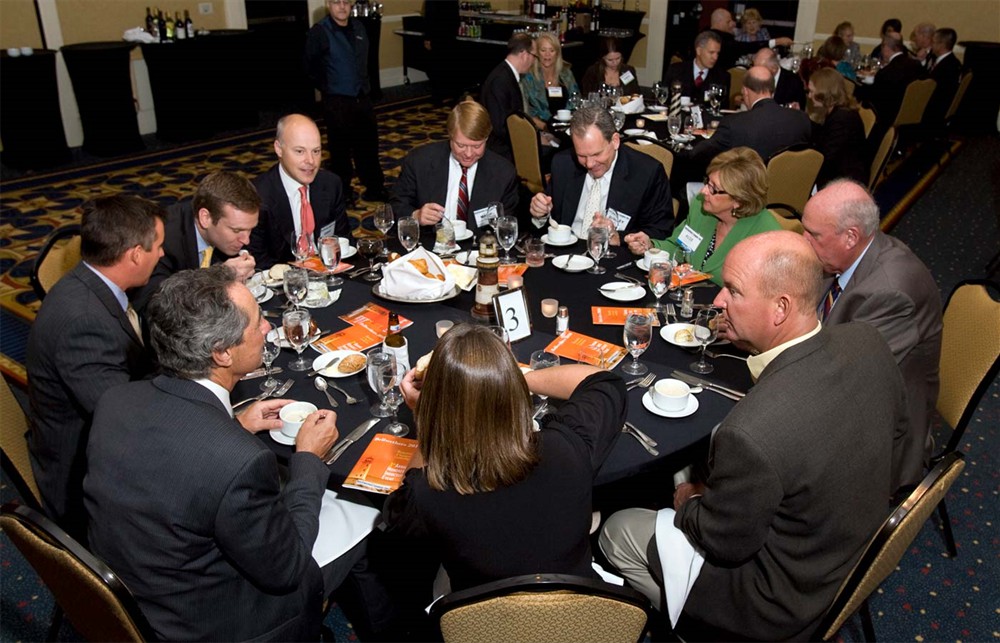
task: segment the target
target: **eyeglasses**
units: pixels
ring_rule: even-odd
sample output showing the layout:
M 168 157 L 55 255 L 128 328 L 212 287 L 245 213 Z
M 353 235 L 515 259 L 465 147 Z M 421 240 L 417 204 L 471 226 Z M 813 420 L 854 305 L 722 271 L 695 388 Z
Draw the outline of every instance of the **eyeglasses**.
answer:
M 728 192 L 721 188 L 717 187 L 711 183 L 707 175 L 704 179 L 704 187 L 708 190 L 711 195 L 728 195 Z

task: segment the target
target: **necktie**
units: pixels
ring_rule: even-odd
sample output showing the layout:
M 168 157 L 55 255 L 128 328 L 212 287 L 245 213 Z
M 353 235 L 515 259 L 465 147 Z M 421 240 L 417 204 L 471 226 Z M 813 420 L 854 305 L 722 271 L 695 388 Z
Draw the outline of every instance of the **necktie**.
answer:
M 311 235 L 314 232 L 315 224 L 313 211 L 308 200 L 308 186 L 301 186 L 299 190 L 301 197 L 300 219 L 301 227 L 301 231 Z
M 696 88 L 700 88 L 704 81 L 703 75 L 705 70 L 699 70 L 696 78 L 694 82 Z
M 927 71 L 930 72 L 932 71 L 935 65 L 936 61 L 936 59 L 929 56 L 928 58 L 927 67 Z
M 141 345 L 142 342 L 142 334 L 138 313 L 129 302 L 126 309 L 126 315 Z
M 601 193 L 601 185 L 599 179 L 594 179 L 585 206 L 583 216 L 581 232 L 585 239 L 588 230 L 591 226 L 596 213 L 600 211 Z
M 839 276 L 834 278 L 834 279 L 823 301 L 823 322 L 827 319 L 831 310 L 842 291 L 841 287 L 839 285 Z
M 469 200 L 467 180 L 467 168 L 462 167 L 462 173 L 460 181 L 457 206 L 457 219 L 463 221 L 467 221 L 467 212 L 469 204 Z
M 213 253 L 215 247 L 209 246 L 203 252 L 203 256 L 200 264 L 200 268 L 206 268 L 210 266 Z

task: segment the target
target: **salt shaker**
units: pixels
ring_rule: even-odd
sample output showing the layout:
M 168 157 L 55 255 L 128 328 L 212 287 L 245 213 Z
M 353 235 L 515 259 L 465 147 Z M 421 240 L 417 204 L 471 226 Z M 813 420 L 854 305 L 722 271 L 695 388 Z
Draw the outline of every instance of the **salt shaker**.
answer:
M 680 315 L 681 317 L 689 319 L 693 316 L 694 294 L 692 289 L 688 288 L 683 291 L 683 296 L 681 304 Z
M 556 333 L 560 335 L 568 331 L 569 315 L 568 307 L 564 306 L 560 306 L 558 310 L 556 321 Z

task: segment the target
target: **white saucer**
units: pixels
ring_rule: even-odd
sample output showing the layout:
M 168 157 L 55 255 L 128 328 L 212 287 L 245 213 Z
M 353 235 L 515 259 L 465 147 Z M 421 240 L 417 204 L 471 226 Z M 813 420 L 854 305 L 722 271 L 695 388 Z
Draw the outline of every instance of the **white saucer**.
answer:
M 681 418 L 689 416 L 696 412 L 699 408 L 699 404 L 697 396 L 693 394 L 689 395 L 689 401 L 685 408 L 678 411 L 666 411 L 661 409 L 654 404 L 652 400 L 652 392 L 647 390 L 642 399 L 643 406 L 649 411 L 654 414 L 662 417 L 673 418 Z
M 476 261 L 478 257 L 478 250 L 471 250 L 457 253 L 455 256 L 456 261 L 461 264 L 474 267 L 477 265 Z
M 696 136 L 689 134 L 679 134 L 677 135 L 671 135 L 671 139 L 676 142 L 681 143 L 688 143 L 694 140 Z
M 456 234 L 455 237 L 456 242 L 461 241 L 467 240 L 473 237 L 473 232 L 467 228 L 463 235 Z
M 342 249 L 341 259 L 346 259 L 354 256 L 358 254 L 357 248 L 353 246 L 348 246 L 346 250 Z
M 334 359 L 339 357 L 341 361 L 349 355 L 365 355 L 356 351 L 342 349 L 328 352 L 322 354 L 313 360 L 312 369 L 318 372 L 325 377 L 338 378 L 342 378 L 351 376 L 363 371 L 367 365 L 367 361 L 359 368 L 351 372 L 341 372 L 336 365 L 327 370 L 324 370 L 329 363 Z
M 255 298 L 258 304 L 263 303 L 269 301 L 273 298 L 275 294 L 274 290 L 268 289 L 270 288 L 265 288 L 263 294 Z
M 275 441 L 282 445 L 293 446 L 295 445 L 295 439 L 289 437 L 282 433 L 280 429 L 275 429 L 273 430 L 269 430 L 270 437 Z
M 642 257 L 634 262 L 634 265 L 641 270 L 648 273 L 648 265 L 646 264 L 645 257 Z
M 633 287 L 610 291 L 599 289 L 600 294 L 612 300 L 623 302 L 629 302 L 641 299 L 645 296 L 646 292 L 644 286 L 633 285 Z M 614 281 L 606 284 L 603 284 L 601 288 L 614 288 L 628 285 L 632 282 L 618 281 Z
M 631 136 L 641 136 L 646 134 L 646 130 L 639 128 L 624 129 L 624 134 Z
M 570 246 L 577 242 L 578 238 L 571 232 L 569 240 L 562 242 L 556 242 L 550 239 L 548 234 L 542 234 L 541 239 L 545 244 L 559 247 L 563 247 Z
M 309 309 L 317 309 L 329 307 L 331 305 L 339 299 L 342 292 L 341 288 L 337 287 L 336 289 L 329 293 L 329 297 L 318 302 L 310 303 L 309 299 L 301 303 L 303 307 Z
M 553 117 L 555 118 L 554 119 L 561 122 L 568 122 L 570 121 L 572 117 L 568 118 L 561 118 L 557 115 Z
M 589 257 L 576 254 L 571 255 L 561 255 L 553 259 L 552 265 L 564 271 L 573 273 L 582 272 L 589 269 L 594 266 L 594 261 Z
M 669 110 L 669 106 L 653 105 L 649 105 L 646 107 L 652 111 L 659 112 L 665 112 Z
M 682 329 L 688 329 L 694 336 L 696 327 L 694 324 L 686 323 L 673 323 L 661 328 L 660 333 L 661 337 L 667 342 L 677 346 L 688 348 L 694 348 L 702 346 L 697 340 L 686 342 L 679 342 L 674 339 L 675 334 Z

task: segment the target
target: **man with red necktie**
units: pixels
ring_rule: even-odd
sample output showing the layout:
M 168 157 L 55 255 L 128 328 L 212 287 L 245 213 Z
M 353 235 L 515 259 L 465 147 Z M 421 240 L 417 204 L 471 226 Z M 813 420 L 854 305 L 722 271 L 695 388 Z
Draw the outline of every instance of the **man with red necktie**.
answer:
M 675 81 L 681 82 L 681 95 L 688 97 L 696 104 L 706 104 L 705 92 L 713 83 L 722 86 L 725 93 L 722 100 L 722 106 L 728 106 L 728 99 L 730 80 L 728 71 L 717 64 L 722 45 L 720 37 L 714 31 L 704 31 L 695 38 L 695 59 L 672 64 L 667 70 L 663 83 L 668 87 Z

